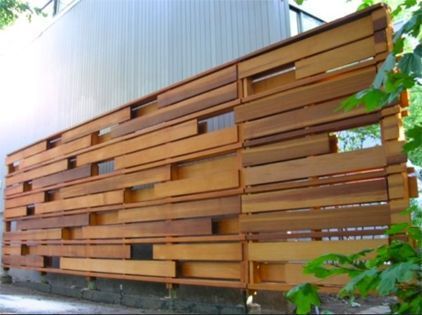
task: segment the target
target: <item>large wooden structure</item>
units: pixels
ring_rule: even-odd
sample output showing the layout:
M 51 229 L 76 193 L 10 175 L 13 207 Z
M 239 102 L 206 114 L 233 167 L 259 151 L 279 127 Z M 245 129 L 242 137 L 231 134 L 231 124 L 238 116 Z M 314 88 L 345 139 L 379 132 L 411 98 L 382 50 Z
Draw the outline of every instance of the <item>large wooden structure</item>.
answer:
M 416 185 L 406 166 L 406 157 L 402 152 L 401 116 L 407 112 L 405 98 L 383 110 L 368 113 L 361 108 L 346 112 L 338 109 L 340 102 L 348 96 L 369 86 L 391 47 L 391 28 L 386 8 L 377 6 L 300 35 L 174 85 L 8 155 L 6 162 L 9 171 L 6 178 L 2 264 L 6 267 L 87 276 L 182 284 L 240 288 L 252 290 L 282 290 L 308 279 L 300 270 L 304 262 L 321 254 L 332 252 L 349 253 L 389 242 L 382 234 L 388 225 L 409 219 L 399 214 L 416 193 Z M 338 152 L 335 132 L 378 123 L 381 129 L 381 145 L 351 152 Z M 330 291 L 345 280 L 340 278 L 318 283 Z

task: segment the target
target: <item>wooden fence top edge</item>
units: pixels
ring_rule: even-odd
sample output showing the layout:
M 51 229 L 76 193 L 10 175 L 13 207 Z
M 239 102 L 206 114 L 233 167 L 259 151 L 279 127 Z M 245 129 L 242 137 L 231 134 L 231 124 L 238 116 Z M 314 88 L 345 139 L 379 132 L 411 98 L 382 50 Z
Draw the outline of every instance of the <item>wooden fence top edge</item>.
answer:
M 369 15 L 374 11 L 381 9 L 388 10 L 388 6 L 383 3 L 379 3 L 358 12 L 355 12 L 325 24 L 319 26 L 308 31 L 304 32 L 292 37 L 287 38 L 269 45 L 238 58 L 209 69 L 191 76 L 187 78 L 150 93 L 135 99 L 113 109 L 97 115 L 92 118 L 60 131 L 8 153 L 6 157 L 14 154 L 27 148 L 52 138 L 60 136 L 63 133 L 76 128 L 113 113 L 140 102 L 153 98 L 158 95 L 172 89 L 204 76 L 238 63 L 257 56 L 261 54 L 293 43 L 318 34 L 336 27 L 340 25 L 345 24 Z

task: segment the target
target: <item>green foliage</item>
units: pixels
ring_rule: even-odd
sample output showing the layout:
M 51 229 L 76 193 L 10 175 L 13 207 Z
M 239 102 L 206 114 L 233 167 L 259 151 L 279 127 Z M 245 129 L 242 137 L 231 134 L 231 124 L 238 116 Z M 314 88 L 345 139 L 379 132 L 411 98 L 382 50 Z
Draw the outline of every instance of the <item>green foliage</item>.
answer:
M 287 299 L 296 305 L 296 314 L 309 314 L 313 307 L 317 307 L 321 304 L 319 296 L 317 292 L 317 288 L 315 286 L 308 283 L 306 283 L 298 286 L 289 291 L 286 295 Z
M 338 146 L 341 152 L 362 149 L 368 144 L 378 145 L 380 141 L 380 129 L 378 124 L 355 128 L 354 129 L 341 131 L 335 133 L 338 139 Z
M 359 295 L 364 296 L 375 293 L 381 296 L 395 295 L 398 299 L 396 303 L 390 306 L 392 313 L 403 314 L 421 314 L 422 310 L 421 298 L 422 294 L 422 259 L 421 250 L 422 234 L 420 226 L 405 223 L 392 225 L 386 234 L 390 236 L 405 235 L 416 243 L 416 247 L 412 247 L 409 243 L 396 239 L 389 244 L 381 246 L 376 249 L 369 249 L 351 255 L 329 254 L 321 256 L 305 264 L 304 272 L 315 276 L 321 279 L 342 274 L 349 276 L 350 280 L 340 291 L 339 296 L 344 298 Z M 309 286 L 302 284 L 288 292 L 286 296 L 294 303 L 301 303 L 307 305 L 306 309 L 316 301 L 315 292 L 313 291 L 310 299 Z M 412 211 L 422 212 L 414 203 L 407 212 Z M 306 293 L 300 292 L 306 288 Z M 291 292 L 294 292 L 293 299 Z
M 6 27 L 11 25 L 23 14 L 30 22 L 33 14 L 42 14 L 41 9 L 30 6 L 27 1 L 17 0 L 0 0 L 0 30 Z

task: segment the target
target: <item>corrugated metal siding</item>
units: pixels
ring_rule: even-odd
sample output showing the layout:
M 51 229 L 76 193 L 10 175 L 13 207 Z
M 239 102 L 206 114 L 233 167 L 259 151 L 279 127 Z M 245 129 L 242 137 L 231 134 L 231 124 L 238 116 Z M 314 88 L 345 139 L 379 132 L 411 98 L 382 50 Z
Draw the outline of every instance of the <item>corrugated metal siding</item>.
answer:
M 5 154 L 35 141 L 153 91 L 287 37 L 288 32 L 287 0 L 81 0 L 17 56 L 11 56 L 2 68 L 4 82 L 0 84 L 0 157 L 3 162 Z M 3 179 L 4 171 L 3 167 L 0 175 Z

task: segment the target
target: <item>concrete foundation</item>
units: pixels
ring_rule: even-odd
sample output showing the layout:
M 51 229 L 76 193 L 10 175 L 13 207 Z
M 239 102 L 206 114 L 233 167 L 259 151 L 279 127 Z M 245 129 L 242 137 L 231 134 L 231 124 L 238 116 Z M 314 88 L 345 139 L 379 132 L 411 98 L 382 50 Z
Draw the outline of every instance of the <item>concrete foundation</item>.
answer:
M 254 296 L 253 306 L 246 304 L 247 296 L 246 291 L 239 289 L 235 289 L 180 285 L 167 288 L 165 284 L 109 279 L 94 279 L 75 276 L 56 274 L 48 274 L 44 276 L 36 277 L 38 281 L 22 280 L 16 277 L 14 283 L 19 286 L 29 287 L 38 291 L 97 302 L 104 303 L 116 304 L 148 310 L 159 310 L 186 313 L 217 314 L 280 313 L 289 313 L 289 307 L 281 293 L 267 292 L 260 292 Z

